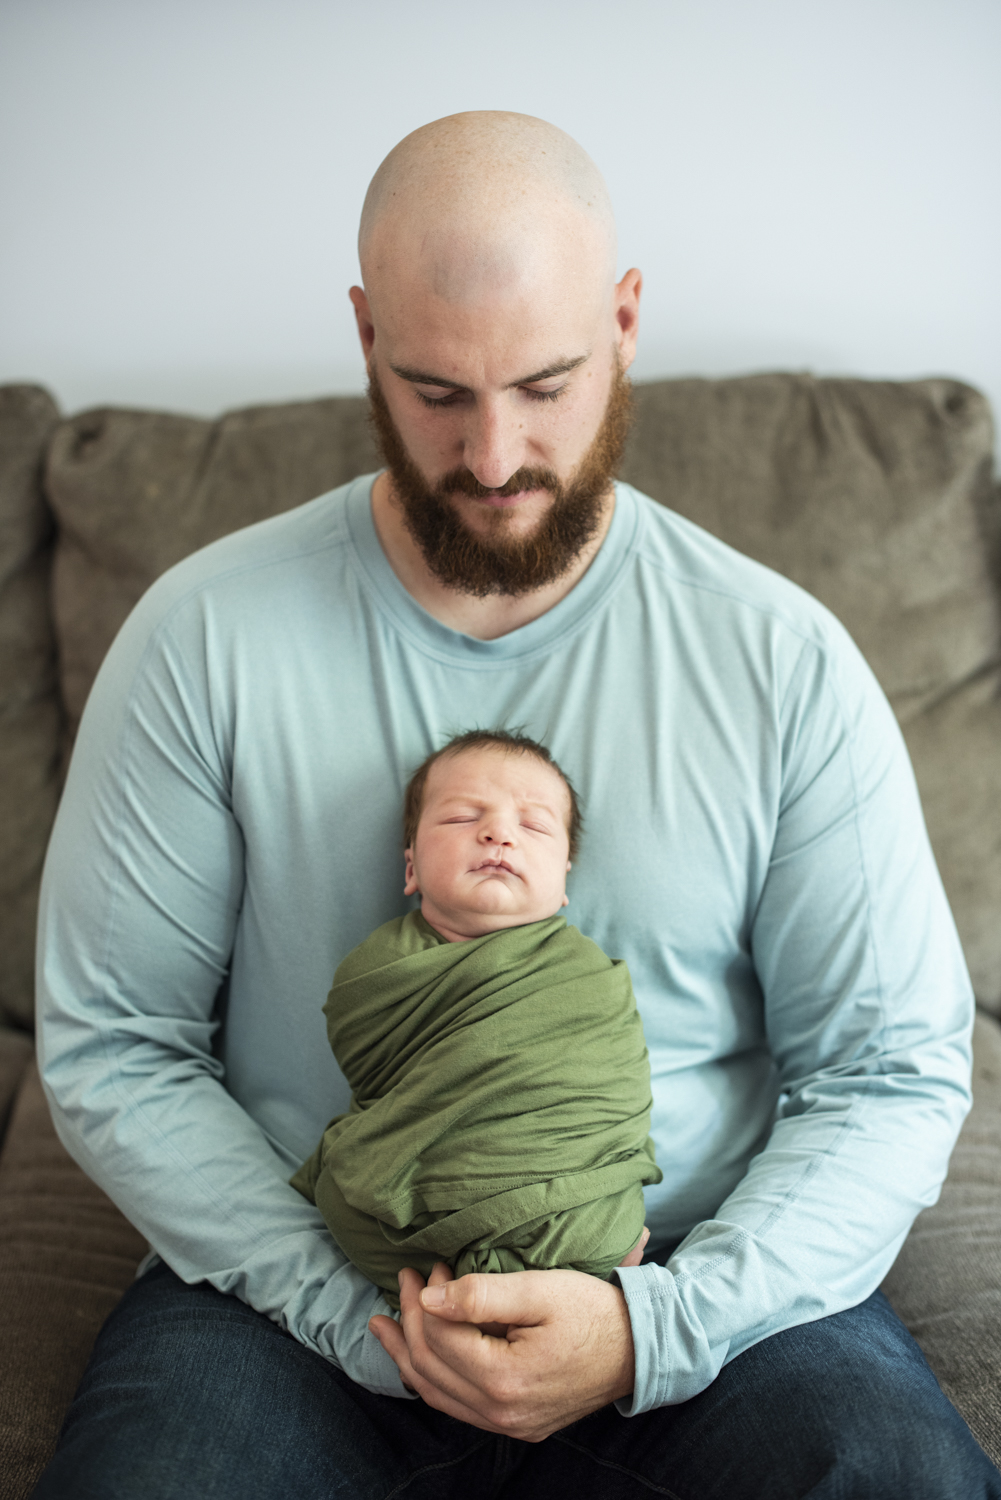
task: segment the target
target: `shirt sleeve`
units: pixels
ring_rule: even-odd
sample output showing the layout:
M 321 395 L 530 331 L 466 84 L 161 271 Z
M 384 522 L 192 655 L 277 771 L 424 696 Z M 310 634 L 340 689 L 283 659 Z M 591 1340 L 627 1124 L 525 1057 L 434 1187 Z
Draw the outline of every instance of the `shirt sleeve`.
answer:
M 54 1123 L 64 1145 L 180 1277 L 237 1295 L 371 1391 L 407 1397 L 396 1366 L 366 1327 L 373 1312 L 390 1312 L 379 1293 L 341 1254 L 316 1209 L 289 1185 L 287 1165 L 252 1118 L 226 1091 L 213 1045 L 220 987 L 224 983 L 243 892 L 243 841 L 231 804 L 231 751 L 183 655 L 173 644 L 161 596 L 171 588 L 168 575 L 136 609 L 103 664 L 86 709 L 47 856 L 41 899 L 37 964 L 40 1063 Z
M 636 1351 L 636 1384 L 632 1397 L 618 1404 L 623 1416 L 690 1399 L 711 1383 L 726 1362 L 773 1333 L 853 1307 L 873 1292 L 888 1271 L 918 1211 L 936 1201 L 956 1136 L 969 1106 L 973 999 L 962 952 L 926 835 L 917 790 L 899 728 L 866 663 L 834 621 L 827 649 L 805 644 L 777 712 L 782 789 L 768 871 L 751 923 L 753 960 L 761 988 L 766 1035 L 782 1089 L 770 1138 L 712 1219 L 698 1224 L 663 1266 L 649 1265 L 617 1271 L 629 1308 Z

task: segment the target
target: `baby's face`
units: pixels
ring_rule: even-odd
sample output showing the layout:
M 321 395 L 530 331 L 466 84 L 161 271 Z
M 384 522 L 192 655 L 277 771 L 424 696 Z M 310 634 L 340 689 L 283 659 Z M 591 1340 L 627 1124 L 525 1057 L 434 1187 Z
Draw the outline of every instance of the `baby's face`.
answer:
M 556 771 L 533 755 L 484 746 L 437 760 L 428 772 L 422 812 L 413 846 L 406 850 L 406 895 L 421 894 L 423 917 L 449 941 L 463 941 L 494 931 L 552 917 L 566 904 L 565 883 L 570 866 L 568 828 L 570 801 L 566 785 Z

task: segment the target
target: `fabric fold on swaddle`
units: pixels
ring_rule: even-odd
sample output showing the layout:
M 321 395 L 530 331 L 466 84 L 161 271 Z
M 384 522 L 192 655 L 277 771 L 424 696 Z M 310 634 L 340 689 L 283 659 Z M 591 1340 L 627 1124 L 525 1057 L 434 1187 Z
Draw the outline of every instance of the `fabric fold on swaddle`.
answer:
M 316 1205 L 345 1254 L 398 1306 L 397 1276 L 406 1265 L 427 1276 L 437 1259 L 448 1261 L 456 1274 L 561 1266 L 607 1277 L 639 1240 L 644 1220 L 642 1185 L 661 1181 L 648 1133 L 651 1102 L 648 1058 L 626 964 L 612 960 L 561 916 L 450 944 L 416 911 L 379 927 L 340 964 L 324 1008 L 331 1046 L 353 1092 L 350 1109 L 330 1122 L 316 1150 L 291 1180 Z

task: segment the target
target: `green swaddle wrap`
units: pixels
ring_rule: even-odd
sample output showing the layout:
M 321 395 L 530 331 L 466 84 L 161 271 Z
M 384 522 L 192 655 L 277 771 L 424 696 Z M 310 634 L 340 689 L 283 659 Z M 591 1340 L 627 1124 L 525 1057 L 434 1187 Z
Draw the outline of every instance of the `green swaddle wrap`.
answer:
M 642 1185 L 661 1181 L 648 1134 L 651 1099 L 648 1057 L 627 969 L 558 916 L 458 943 L 447 942 L 416 911 L 379 927 L 340 964 L 324 1008 L 331 1047 L 353 1091 L 349 1112 L 332 1119 L 315 1151 L 291 1183 L 319 1207 L 342 1251 L 398 1306 L 397 1273 L 407 1265 L 427 1276 L 438 1259 L 450 1262 L 455 1273 L 564 1267 L 606 1277 L 639 1240 L 644 1224 Z

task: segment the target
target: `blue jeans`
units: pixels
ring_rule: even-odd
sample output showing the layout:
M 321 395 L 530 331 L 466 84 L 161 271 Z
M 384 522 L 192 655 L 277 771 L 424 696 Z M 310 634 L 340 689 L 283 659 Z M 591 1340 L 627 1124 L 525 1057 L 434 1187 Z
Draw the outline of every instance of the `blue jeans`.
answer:
M 203 1284 L 189 1288 L 161 1264 L 134 1285 L 105 1325 L 63 1430 L 57 1452 L 34 1492 L 36 1500 L 369 1500 L 487 1500 L 587 1500 L 651 1495 L 683 1500 L 783 1500 L 808 1496 L 826 1500 L 1001 1500 L 1001 1478 L 943 1394 L 917 1346 L 879 1292 L 854 1309 L 771 1337 L 730 1362 L 706 1391 L 687 1403 L 625 1420 L 608 1407 L 535 1445 L 486 1434 L 423 1405 L 370 1394 L 248 1306 Z

